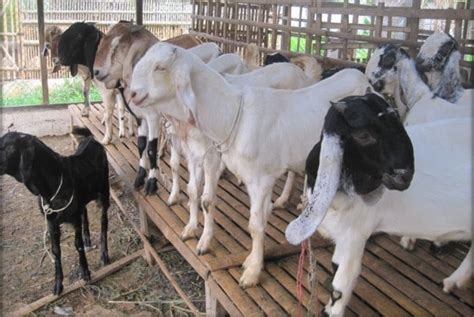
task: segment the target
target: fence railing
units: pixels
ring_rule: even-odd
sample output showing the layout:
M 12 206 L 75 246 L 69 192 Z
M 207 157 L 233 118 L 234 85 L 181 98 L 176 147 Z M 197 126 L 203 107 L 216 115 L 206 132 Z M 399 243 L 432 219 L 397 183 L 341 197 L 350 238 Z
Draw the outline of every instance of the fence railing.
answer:
M 454 8 L 442 9 L 422 8 L 420 0 L 412 0 L 410 6 L 403 6 L 403 1 L 380 1 L 374 5 L 365 4 L 360 0 L 323 1 L 319 0 L 193 0 L 193 33 L 214 41 L 223 43 L 225 52 L 239 50 L 248 43 L 255 43 L 260 47 L 262 52 L 281 50 L 291 54 L 303 53 L 320 56 L 323 61 L 330 64 L 349 64 L 353 62 L 366 63 L 376 45 L 383 43 L 401 44 L 406 47 L 413 53 L 421 46 L 424 39 L 436 30 L 447 32 L 454 36 L 459 43 L 463 59 L 460 65 L 468 71 L 473 67 L 474 43 L 474 18 L 470 0 L 456 3 Z M 468 75 L 472 84 L 473 76 Z

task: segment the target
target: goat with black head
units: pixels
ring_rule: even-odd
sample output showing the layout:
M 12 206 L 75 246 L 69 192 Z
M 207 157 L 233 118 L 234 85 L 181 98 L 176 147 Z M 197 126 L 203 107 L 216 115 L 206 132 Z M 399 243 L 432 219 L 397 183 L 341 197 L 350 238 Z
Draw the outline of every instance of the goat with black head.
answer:
M 393 109 L 379 95 L 369 94 L 362 97 L 349 97 L 333 104 L 326 116 L 321 140 L 313 149 L 306 162 L 306 171 L 308 175 L 309 203 L 299 217 L 290 223 L 286 230 L 286 239 L 293 244 L 298 244 L 318 230 L 322 235 L 334 240 L 336 246 L 332 258 L 335 274 L 332 284 L 333 290 L 324 312 L 330 316 L 342 316 L 360 272 L 363 253 L 366 241 L 374 232 L 384 232 L 396 235 L 404 235 L 431 240 L 468 240 L 472 238 L 470 202 L 471 192 L 470 178 L 472 167 L 470 146 L 472 139 L 470 131 L 473 118 L 458 118 L 425 123 L 404 127 Z M 444 291 L 449 292 L 455 286 L 462 286 L 472 275 L 472 248 L 458 269 L 443 281 Z
M 96 52 L 100 41 L 103 35 L 103 33 L 95 27 L 93 23 L 77 22 L 69 27 L 61 36 L 58 45 L 58 55 L 60 64 L 64 66 L 69 66 L 72 76 L 77 75 L 77 68 L 78 64 L 84 65 L 88 67 L 92 77 L 93 77 L 93 68 Z
M 63 274 L 61 262 L 60 239 L 60 223 L 69 223 L 73 225 L 75 232 L 75 246 L 79 255 L 80 271 L 83 279 L 89 281 L 91 277 L 84 249 L 91 246 L 86 204 L 95 199 L 102 209 L 101 224 L 101 262 L 106 265 L 109 261 L 107 242 L 107 228 L 108 224 L 107 211 L 110 204 L 107 156 L 103 146 L 95 140 L 87 129 L 75 129 L 72 133 L 77 135 L 79 145 L 75 154 L 67 157 L 59 155 L 48 147 L 37 138 L 29 134 L 10 132 L 0 138 L 0 175 L 7 174 L 12 176 L 27 187 L 29 191 L 39 198 L 40 211 L 45 215 L 49 232 L 51 237 L 51 249 L 54 257 L 55 271 L 55 280 L 53 293 L 57 295 L 63 291 Z

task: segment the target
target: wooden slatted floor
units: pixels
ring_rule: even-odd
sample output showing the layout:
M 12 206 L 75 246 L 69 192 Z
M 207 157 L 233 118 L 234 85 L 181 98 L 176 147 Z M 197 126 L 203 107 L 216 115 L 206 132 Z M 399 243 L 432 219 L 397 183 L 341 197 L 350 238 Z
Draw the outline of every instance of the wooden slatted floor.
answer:
M 237 285 L 241 274 L 240 267 L 212 271 L 213 266 L 223 259 L 246 255 L 251 247 L 251 239 L 247 228 L 249 215 L 249 199 L 244 188 L 237 185 L 235 177 L 223 177 L 219 182 L 215 233 L 210 254 L 199 256 L 194 252 L 198 240 L 180 241 L 179 236 L 188 219 L 187 196 L 180 204 L 170 207 L 165 205 L 170 191 L 160 182 L 158 195 L 147 196 L 137 193 L 136 197 L 140 205 L 165 236 L 207 282 L 211 291 L 228 313 L 234 316 L 272 316 L 297 315 L 298 303 L 295 290 L 298 255 L 296 254 L 273 261 L 266 261 L 260 286 L 243 290 Z M 371 238 L 366 247 L 363 259 L 363 268 L 345 316 L 373 316 L 377 315 L 394 316 L 473 316 L 473 286 L 463 290 L 457 290 L 452 294 L 443 294 L 441 280 L 455 270 L 469 249 L 466 244 L 451 244 L 448 251 L 439 256 L 430 252 L 428 241 L 419 241 L 414 252 L 407 252 L 398 245 L 399 238 L 382 234 Z M 135 138 L 119 140 L 114 138 L 113 144 L 106 146 L 110 163 L 126 184 L 133 184 L 138 164 L 138 157 Z M 296 207 L 304 180 L 297 178 L 297 189 L 293 194 L 287 210 L 275 210 L 270 217 L 266 232 L 265 250 L 273 250 L 287 246 L 284 231 L 288 223 L 297 215 Z M 331 266 L 332 246 L 316 248 L 318 286 L 316 295 L 320 309 L 329 300 L 329 287 L 333 274 Z M 102 140 L 104 128 L 100 121 L 102 117 L 102 105 L 92 105 L 90 117 L 86 119 L 80 116 L 80 106 L 69 106 L 75 122 L 89 128 L 98 140 Z M 185 190 L 188 174 L 183 163 L 180 172 L 180 187 Z M 170 176 L 169 153 L 166 153 L 162 161 L 164 171 Z M 304 305 L 308 305 L 309 287 L 305 276 L 304 283 Z M 274 190 L 274 199 L 282 191 L 284 180 L 279 180 Z M 309 271 L 307 262 L 304 270 Z M 200 214 L 200 224 L 203 220 Z

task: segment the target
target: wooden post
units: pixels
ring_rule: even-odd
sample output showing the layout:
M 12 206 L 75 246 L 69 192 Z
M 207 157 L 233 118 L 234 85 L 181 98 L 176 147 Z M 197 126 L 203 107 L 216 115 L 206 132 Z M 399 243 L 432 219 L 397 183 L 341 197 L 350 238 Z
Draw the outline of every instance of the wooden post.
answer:
M 410 32 L 408 36 L 407 40 L 414 42 L 416 42 L 418 37 L 419 23 L 419 18 L 408 18 L 407 21 L 407 25 L 410 29 Z M 419 10 L 421 6 L 421 0 L 413 0 L 412 7 L 413 10 Z M 414 47 L 410 47 L 409 52 L 412 56 L 415 56 L 416 54 L 417 49 Z
M 206 309 L 206 316 L 209 317 L 215 317 L 224 316 L 226 315 L 226 311 L 224 309 L 217 300 L 215 296 L 212 293 L 209 286 L 207 280 L 205 283 Z
M 143 235 L 148 238 L 150 238 L 150 232 L 148 222 L 148 217 L 145 210 L 142 208 L 140 204 L 138 206 L 139 211 L 140 223 L 140 230 Z M 152 255 L 149 250 L 145 247 L 144 258 L 150 266 L 153 266 L 155 263 Z
M 136 24 L 139 25 L 143 25 L 143 0 L 136 0 Z
M 46 59 L 42 53 L 42 49 L 44 48 L 45 32 L 44 12 L 43 1 L 41 0 L 37 0 L 38 27 L 39 41 L 39 51 L 38 53 L 40 56 L 41 77 L 42 89 L 43 104 L 49 104 L 49 98 L 48 81 L 47 70 Z

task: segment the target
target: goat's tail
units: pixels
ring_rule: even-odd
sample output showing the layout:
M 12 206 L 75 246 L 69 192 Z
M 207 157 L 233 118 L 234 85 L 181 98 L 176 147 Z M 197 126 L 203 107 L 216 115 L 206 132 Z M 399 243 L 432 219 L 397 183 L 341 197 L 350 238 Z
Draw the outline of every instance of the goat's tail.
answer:
M 252 43 L 251 43 L 247 45 L 244 55 L 244 60 L 247 66 L 251 66 L 258 67 L 259 65 L 258 61 L 259 59 L 259 50 L 256 44 Z
M 323 69 L 319 62 L 314 57 L 301 55 L 293 58 L 291 58 L 291 63 L 295 64 L 296 65 L 302 69 L 307 77 L 315 82 L 321 81 Z

